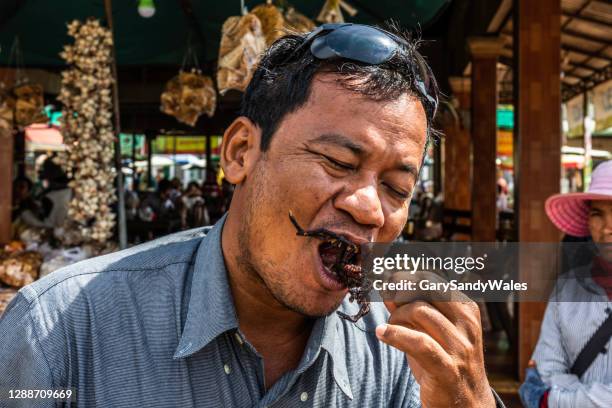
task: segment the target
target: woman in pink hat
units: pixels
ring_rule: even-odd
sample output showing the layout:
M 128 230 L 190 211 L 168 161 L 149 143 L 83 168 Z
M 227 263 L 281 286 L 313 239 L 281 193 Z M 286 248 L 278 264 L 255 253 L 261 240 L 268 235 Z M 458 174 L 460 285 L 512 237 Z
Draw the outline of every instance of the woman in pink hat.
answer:
M 592 181 L 588 193 L 556 194 L 546 201 L 545 210 L 551 221 L 563 232 L 574 237 L 588 237 L 590 242 L 582 246 L 596 249 L 587 264 L 572 269 L 567 278 L 559 282 L 548 304 L 541 328 L 540 336 L 527 372 L 526 380 L 519 391 L 524 404 L 529 408 L 569 408 L 612 407 L 612 351 L 608 352 L 611 346 L 612 326 L 612 161 L 606 161 L 598 166 L 592 174 Z M 586 276 L 584 280 L 577 279 Z

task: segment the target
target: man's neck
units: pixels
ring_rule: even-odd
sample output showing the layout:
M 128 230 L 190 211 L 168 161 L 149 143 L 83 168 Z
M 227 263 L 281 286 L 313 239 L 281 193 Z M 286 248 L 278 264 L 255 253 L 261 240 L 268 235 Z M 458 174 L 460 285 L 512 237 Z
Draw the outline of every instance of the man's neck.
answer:
M 228 216 L 222 232 L 222 248 L 238 321 L 240 329 L 247 339 L 264 359 L 266 385 L 267 389 L 283 374 L 287 371 L 296 368 L 300 360 L 309 338 L 314 321 L 290 309 L 278 302 L 255 271 L 250 271 L 239 263 L 236 255 L 240 250 L 237 238 L 239 233 L 234 222 L 230 221 Z

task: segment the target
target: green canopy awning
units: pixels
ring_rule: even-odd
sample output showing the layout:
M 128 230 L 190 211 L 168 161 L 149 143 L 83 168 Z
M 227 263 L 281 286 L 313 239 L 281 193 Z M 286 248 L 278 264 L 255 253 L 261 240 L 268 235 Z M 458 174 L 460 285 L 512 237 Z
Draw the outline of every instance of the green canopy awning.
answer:
M 204 55 L 206 61 L 216 60 L 222 23 L 230 16 L 240 14 L 240 0 L 225 1 L 191 0 L 195 25 L 199 26 L 199 34 L 193 28 L 194 24 L 186 16 L 181 6 L 186 0 L 154 0 L 156 11 L 152 18 L 143 18 L 137 13 L 138 0 L 113 0 L 113 11 L 118 65 L 180 65 L 185 54 L 189 37 L 200 57 Z M 18 35 L 24 66 L 60 66 L 64 64 L 58 54 L 70 40 L 66 33 L 66 24 L 75 19 L 83 20 L 90 16 L 104 20 L 104 0 L 2 0 L 0 4 L 0 66 L 9 64 L 10 51 L 14 40 Z M 352 22 L 374 24 L 392 18 L 408 29 L 428 25 L 451 0 L 379 0 L 375 2 L 363 0 L 348 0 L 351 5 L 358 9 L 358 13 L 354 18 L 345 14 L 345 20 Z M 297 0 L 284 3 L 293 5 L 300 12 L 312 18 L 316 17 L 325 0 Z M 264 1 L 246 1 L 246 6 L 251 8 Z M 204 44 L 200 43 L 199 38 L 204 38 Z

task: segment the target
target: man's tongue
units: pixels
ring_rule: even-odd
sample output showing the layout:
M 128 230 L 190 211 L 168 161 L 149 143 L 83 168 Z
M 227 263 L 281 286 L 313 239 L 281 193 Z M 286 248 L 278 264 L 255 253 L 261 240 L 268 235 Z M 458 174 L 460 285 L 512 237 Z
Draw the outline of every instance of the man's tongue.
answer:
M 332 270 L 332 266 L 340 260 L 341 253 L 341 249 L 328 243 L 324 243 L 319 246 L 319 253 L 323 264 L 330 270 Z

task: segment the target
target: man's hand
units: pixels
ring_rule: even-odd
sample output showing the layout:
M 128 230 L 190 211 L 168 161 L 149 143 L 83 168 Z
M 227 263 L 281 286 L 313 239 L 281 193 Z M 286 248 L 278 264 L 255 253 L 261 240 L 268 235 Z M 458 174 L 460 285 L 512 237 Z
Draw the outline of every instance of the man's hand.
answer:
M 388 324 L 378 326 L 376 330 L 377 337 L 382 341 L 404 352 L 414 375 L 420 386 L 421 401 L 424 408 L 477 407 L 495 407 L 496 404 L 485 373 L 480 315 L 477 305 L 471 301 L 413 301 L 405 303 L 396 301 L 384 301 L 391 314 Z

